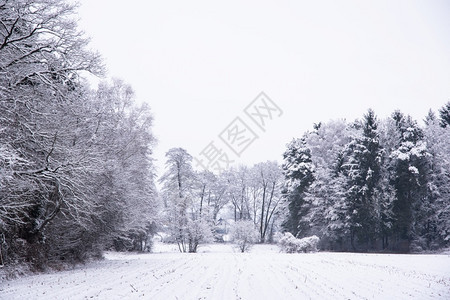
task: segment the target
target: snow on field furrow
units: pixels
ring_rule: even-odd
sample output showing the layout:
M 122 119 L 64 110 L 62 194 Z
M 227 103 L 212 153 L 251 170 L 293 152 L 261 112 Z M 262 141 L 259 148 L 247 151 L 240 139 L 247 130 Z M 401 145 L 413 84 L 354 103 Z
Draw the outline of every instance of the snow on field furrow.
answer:
M 416 299 L 426 299 L 439 295 L 428 288 L 429 282 L 412 274 L 398 270 L 394 267 L 389 268 L 391 274 L 387 274 L 384 270 L 377 265 L 373 266 L 369 264 L 360 264 L 348 259 L 347 261 L 331 260 L 330 254 L 316 254 L 310 256 L 301 254 L 291 256 L 291 262 L 287 265 L 283 267 L 283 262 L 277 261 L 274 265 L 275 268 L 288 269 L 292 271 L 286 277 L 286 281 L 298 283 L 303 282 L 302 288 L 309 290 L 312 298 L 333 299 L 339 298 L 346 299 L 378 299 L 398 295 L 398 298 L 413 297 Z M 389 278 L 385 282 L 383 278 Z M 426 276 L 429 278 L 433 276 Z
M 340 263 L 346 265 L 355 265 L 368 266 L 382 270 L 384 272 L 388 271 L 390 273 L 402 273 L 421 278 L 426 277 L 433 281 L 447 281 L 450 287 L 450 272 L 442 266 L 449 266 L 450 256 L 446 255 L 404 255 L 382 254 L 360 254 L 338 253 L 333 253 L 334 263 Z M 423 273 L 421 270 L 425 267 L 428 273 Z M 318 253 L 323 256 L 327 256 L 327 253 Z M 436 263 L 435 264 L 429 265 L 430 260 Z M 330 263 L 329 259 L 327 263 Z
M 306 277 L 302 272 L 297 269 L 294 270 L 290 268 L 293 262 L 292 258 L 297 259 L 296 255 L 277 254 L 273 256 L 262 255 L 259 259 L 258 264 L 261 270 L 258 272 L 264 276 L 252 276 L 243 281 L 248 281 L 249 286 L 246 289 L 244 284 L 241 285 L 243 291 L 259 291 L 265 299 L 336 299 L 336 294 L 331 292 L 324 288 L 327 284 L 323 282 L 317 282 L 311 279 L 307 284 L 303 281 Z M 254 293 L 245 294 L 244 299 L 256 299 Z M 250 256 L 254 262 L 257 258 Z M 244 269 L 249 268 L 249 266 L 245 266 Z M 308 272 L 307 276 L 311 276 Z M 256 275 L 256 272 L 251 273 Z M 250 271 L 252 269 L 250 265 Z
M 280 281 L 285 283 L 290 282 L 289 288 L 293 290 L 290 292 L 297 296 L 301 293 L 302 297 L 300 298 L 312 298 L 335 299 L 339 294 L 337 290 L 331 285 L 328 282 L 328 278 L 323 276 L 314 270 L 318 267 L 310 259 L 315 257 L 308 254 L 280 254 L 270 261 L 270 268 L 277 271 L 284 279 Z
M 173 299 L 177 298 L 182 299 L 199 299 L 197 296 L 201 294 L 202 289 L 207 289 L 208 287 L 205 283 L 211 275 L 212 270 L 215 268 L 215 261 L 208 258 L 201 254 L 184 254 L 192 257 L 191 258 L 188 263 L 176 269 L 173 273 L 165 275 L 155 282 L 153 288 L 145 295 L 153 299 Z
M 149 269 L 126 270 L 131 274 L 135 274 L 130 276 L 122 276 L 114 281 L 112 281 L 108 290 L 108 294 L 114 295 L 115 286 L 122 286 L 121 292 L 117 296 L 122 299 L 132 297 L 143 297 L 147 298 L 147 293 L 163 283 L 170 280 L 178 270 L 184 269 L 193 260 L 188 258 L 180 258 L 175 260 L 171 260 L 171 262 L 160 267 L 150 265 L 154 262 L 150 261 Z M 176 281 L 176 276 L 175 279 L 171 279 Z
M 258 255 L 249 256 L 248 254 L 236 254 L 240 261 L 238 265 L 238 278 L 237 295 L 243 299 L 255 299 L 256 297 L 255 293 L 261 294 L 262 299 L 271 299 L 284 298 L 279 286 L 275 286 L 272 279 L 276 276 L 272 271 L 267 269 L 267 262 L 261 260 L 260 256 Z
M 55 299 L 60 297 L 64 299 L 74 297 L 95 298 L 101 297 L 111 299 L 119 299 L 138 292 L 134 285 L 138 282 L 143 275 L 151 266 L 148 262 L 144 261 L 116 262 L 114 263 L 119 265 L 119 268 L 114 268 L 110 271 L 107 267 L 100 270 L 94 270 L 90 279 L 91 279 L 84 284 L 84 288 L 75 291 L 64 293 L 55 293 Z
M 234 253 L 223 246 L 217 249 L 211 246 L 207 253 L 189 254 L 184 253 L 132 254 L 108 254 L 106 260 L 94 263 L 68 271 L 27 277 L 0 284 L 0 299 L 157 299 L 167 300 L 174 299 L 333 299 L 450 299 L 450 257 L 445 255 L 435 256 L 374 255 L 343 253 L 285 254 L 276 252 L 258 245 L 253 253 Z M 218 250 L 229 251 L 213 253 Z
M 120 261 L 114 261 L 114 263 L 122 266 L 122 268 L 117 268 L 117 272 L 108 272 L 106 267 L 106 272 L 101 272 L 98 276 L 103 279 L 99 284 L 98 280 L 93 279 L 86 291 L 83 295 L 87 298 L 94 298 L 121 299 L 131 297 L 141 297 L 146 295 L 142 293 L 141 287 L 142 283 L 153 279 L 153 274 L 168 272 L 186 263 L 186 260 L 180 258 L 174 259 L 167 258 L 169 262 L 159 261 L 140 260 Z
M 195 257 L 186 255 L 182 256 L 176 256 L 175 254 L 176 259 L 173 259 L 174 255 L 172 254 L 168 254 L 170 255 L 159 257 L 159 259 L 166 259 L 170 262 L 159 265 L 157 264 L 152 264 L 156 261 L 150 260 L 151 256 L 148 256 L 149 264 L 145 261 L 140 262 L 138 266 L 134 269 L 131 268 L 124 270 L 125 275 L 117 276 L 111 280 L 109 280 L 109 284 L 105 292 L 105 288 L 103 285 L 101 298 L 110 299 L 139 298 L 141 297 L 148 298 L 148 295 L 151 291 L 156 290 L 161 286 L 176 282 L 180 275 L 179 276 L 180 271 L 185 270 L 193 271 L 196 268 L 192 268 Z M 121 287 L 119 292 L 117 292 L 117 287 Z
M 360 268 L 360 266 L 353 264 L 337 264 L 327 259 L 321 259 L 320 254 L 314 257 L 311 263 L 311 268 L 307 269 L 307 273 L 313 275 L 316 280 L 320 283 L 326 283 L 326 289 L 333 293 L 339 289 L 339 296 L 346 299 L 373 299 L 380 289 L 379 280 L 381 277 L 375 275 L 370 268 Z
M 174 262 L 178 261 L 185 263 L 184 259 L 176 259 L 178 260 L 162 261 L 159 265 L 157 261 L 152 261 L 151 264 L 147 261 L 132 260 L 128 261 L 104 261 L 94 265 L 90 265 L 87 269 L 82 272 L 72 271 L 67 271 L 59 273 L 33 276 L 36 280 L 30 286 L 34 289 L 26 289 L 19 285 L 16 289 L 11 290 L 9 294 L 1 294 L 0 299 L 31 299 L 38 297 L 48 299 L 59 299 L 100 297 L 105 297 L 109 294 L 118 298 L 137 292 L 133 285 L 140 281 L 144 274 L 148 273 L 150 268 L 155 268 L 159 271 L 164 270 L 163 265 L 173 268 L 177 266 Z
M 338 277 L 334 271 L 322 266 L 316 255 L 306 254 L 301 254 L 299 255 L 295 255 L 293 263 L 291 263 L 290 269 L 295 271 L 293 273 L 300 273 L 303 275 L 299 278 L 303 282 L 301 286 L 302 289 L 311 290 L 312 298 L 329 299 L 343 298 L 348 299 L 349 297 L 342 284 L 338 281 Z
M 224 265 L 219 265 L 212 283 L 213 288 L 209 292 L 205 297 L 205 299 L 240 299 L 237 292 L 237 281 L 234 279 L 237 278 L 237 266 L 239 265 L 239 261 L 236 255 L 230 254 L 227 257 L 229 258 Z M 215 258 L 215 259 L 220 261 L 220 259 Z
M 380 289 L 379 279 L 383 277 L 374 276 L 373 270 L 353 264 L 338 264 L 328 259 L 324 259 L 319 256 L 316 257 L 315 265 L 320 266 L 320 268 L 311 269 L 309 272 L 319 278 L 320 276 L 319 282 L 327 282 L 327 288 L 331 291 L 336 291 L 338 286 L 340 297 L 348 299 L 373 299 Z
M 196 257 L 184 254 L 183 258 L 175 264 L 168 265 L 161 269 L 153 268 L 147 275 L 143 274 L 141 278 L 135 282 L 132 283 L 135 291 L 140 293 L 143 297 L 148 298 L 153 294 L 158 293 L 161 291 L 170 291 L 172 287 L 182 281 L 179 279 L 186 275 L 188 279 L 192 272 L 195 272 Z M 160 299 L 166 299 L 162 295 Z
M 267 261 L 266 272 L 266 276 L 270 276 L 272 285 L 282 289 L 283 297 L 280 297 L 280 299 L 308 299 L 312 297 L 315 293 L 310 289 L 306 289 L 302 286 L 302 282 L 295 279 L 302 275 L 301 272 L 296 272 L 293 274 L 288 275 L 291 269 L 288 261 L 284 259 L 282 260 L 276 258 L 280 257 L 274 257 Z
M 223 259 L 217 259 L 216 257 L 209 255 L 202 261 L 210 266 L 209 271 L 211 272 L 203 274 L 205 279 L 202 285 L 200 292 L 195 299 L 239 299 L 236 293 L 236 290 L 232 288 L 234 279 L 236 275 L 236 270 L 238 265 L 238 261 L 235 255 L 231 253 L 223 256 Z
M 426 256 L 400 255 L 394 256 L 372 255 L 364 255 L 356 256 L 352 259 L 354 264 L 367 268 L 371 268 L 371 272 L 379 277 L 385 279 L 385 285 L 390 286 L 399 297 L 403 297 L 412 295 L 416 298 L 421 299 L 429 299 L 439 295 L 438 291 L 443 290 L 448 296 L 449 290 L 448 283 L 450 283 L 450 271 L 449 257 L 441 256 Z
M 360 291 L 357 293 L 352 293 L 354 297 L 371 298 L 379 298 L 384 295 L 398 298 L 413 297 L 416 299 L 427 299 L 434 296 L 432 290 L 428 288 L 429 282 L 423 278 L 413 276 L 409 273 L 394 266 L 385 266 L 382 268 L 376 264 L 371 264 L 363 263 L 350 259 L 340 261 L 338 260 L 332 261 L 326 260 L 322 260 L 320 265 L 325 266 L 328 264 L 329 273 L 342 274 L 337 278 L 341 278 L 341 282 L 335 282 L 335 284 L 346 287 L 347 290 L 356 291 Z M 386 295 L 384 291 L 390 291 L 390 295 Z
M 203 272 L 199 275 L 202 279 L 196 292 L 191 294 L 192 298 L 188 299 L 240 299 L 237 295 L 234 283 L 237 273 L 239 262 L 235 254 L 233 253 L 225 253 L 219 258 L 210 254 L 204 254 L 201 258 L 201 264 Z
M 2 289 L 0 296 L 1 299 L 17 299 L 50 298 L 56 293 L 61 297 L 65 294 L 72 294 L 79 290 L 81 285 L 85 285 L 87 281 L 88 276 L 92 275 L 92 272 L 87 273 L 85 270 L 84 273 L 80 270 L 70 270 L 52 274 L 36 275 L 14 281 L 14 287 L 10 288 Z M 86 266 L 92 270 L 96 270 L 96 268 L 100 267 L 100 264 L 93 264 Z M 78 276 L 75 278 L 71 275 L 78 272 Z M 10 287 L 10 281 L 5 284 Z
M 285 281 L 291 282 L 291 284 L 295 285 L 295 288 L 300 290 L 308 298 L 335 299 L 339 296 L 343 296 L 333 286 L 329 286 L 328 282 L 325 280 L 318 281 L 321 277 L 313 271 L 315 266 L 307 266 L 311 263 L 302 259 L 300 262 L 296 261 L 292 262 L 288 254 L 284 261 L 278 262 L 274 266 L 282 271 L 284 270 Z

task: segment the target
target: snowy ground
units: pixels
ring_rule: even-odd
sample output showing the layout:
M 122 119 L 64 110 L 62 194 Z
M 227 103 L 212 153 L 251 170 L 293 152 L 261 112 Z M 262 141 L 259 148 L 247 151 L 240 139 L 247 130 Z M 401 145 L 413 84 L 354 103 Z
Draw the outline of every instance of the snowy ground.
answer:
M 303 299 L 450 299 L 450 255 L 401 255 L 334 253 L 290 254 L 279 253 L 276 246 L 255 246 L 251 253 L 239 254 L 229 245 L 214 245 L 202 247 L 198 254 L 181 254 L 176 252 L 176 247 L 158 244 L 153 254 L 127 254 L 107 253 L 105 260 L 93 263 L 68 271 L 27 277 L 0 283 L 0 299 L 133 299 L 137 298 L 148 299 Z

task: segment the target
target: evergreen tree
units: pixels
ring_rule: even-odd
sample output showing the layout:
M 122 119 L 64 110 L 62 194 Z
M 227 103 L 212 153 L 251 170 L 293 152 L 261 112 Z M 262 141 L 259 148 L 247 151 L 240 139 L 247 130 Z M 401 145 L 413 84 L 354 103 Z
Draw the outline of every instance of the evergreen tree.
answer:
M 449 101 L 439 110 L 440 118 L 440 125 L 445 128 L 445 127 L 450 126 L 450 101 Z
M 426 218 L 422 228 L 424 241 L 427 247 L 432 249 L 447 246 L 450 240 L 450 160 L 448 159 L 450 156 L 450 126 L 445 127 L 441 127 L 437 118 L 429 121 L 424 130 L 425 138 L 430 156 L 430 174 L 428 186 L 428 201 L 426 206 L 421 209 L 426 209 Z
M 397 111 L 391 116 L 396 123 L 396 128 L 400 135 L 397 147 L 391 154 L 392 162 L 392 167 L 394 174 L 392 183 L 395 188 L 396 198 L 393 204 L 393 211 L 395 219 L 393 226 L 395 241 L 394 250 L 406 252 L 410 250 L 411 242 L 417 239 L 419 234 L 417 226 L 421 222 L 420 208 L 427 199 L 427 154 L 426 144 L 423 140 L 423 132 L 418 126 L 416 122 L 409 116 L 404 116 L 401 112 Z
M 376 203 L 375 194 L 376 189 L 380 180 L 380 174 L 382 150 L 379 141 L 379 135 L 377 129 L 377 121 L 373 110 L 369 110 L 362 121 L 359 125 L 361 134 L 352 140 L 347 147 L 347 160 L 344 164 L 343 167 L 348 178 L 347 186 L 348 186 L 347 200 L 350 220 L 350 229 L 352 245 L 355 249 L 354 237 L 357 239 L 359 244 L 366 244 L 365 247 L 369 249 L 376 238 L 376 224 L 377 218 L 375 212 Z
M 427 114 L 424 120 L 424 122 L 427 126 L 436 123 L 437 117 L 436 119 L 436 114 L 430 109 Z
M 311 159 L 314 166 L 314 181 L 308 189 L 305 195 L 305 203 L 303 207 L 307 214 L 303 215 L 301 221 L 302 227 L 304 231 L 303 235 L 318 235 L 321 240 L 322 247 L 337 250 L 349 250 L 348 235 L 349 231 L 348 222 L 346 197 L 347 193 L 346 186 L 346 179 L 343 173 L 344 153 L 344 147 L 351 140 L 350 136 L 354 134 L 354 128 L 352 128 L 343 120 L 330 121 L 332 122 L 316 125 L 314 127 L 314 131 L 306 137 L 307 148 L 311 149 Z
M 346 178 L 340 171 L 336 173 L 334 169 L 319 167 L 315 171 L 315 180 L 308 189 L 305 199 L 305 204 L 308 208 L 308 214 L 304 216 L 301 222 L 309 225 L 308 236 L 312 235 L 316 235 L 320 237 L 322 246 L 324 248 L 335 250 L 348 250 L 347 239 L 349 232 L 349 225 L 347 216 L 346 187 Z
M 282 167 L 285 179 L 285 186 L 283 192 L 283 196 L 288 205 L 288 216 L 282 226 L 287 231 L 291 232 L 294 236 L 298 235 L 302 227 L 300 222 L 302 218 L 307 212 L 305 209 L 305 192 L 314 180 L 314 169 L 311 158 L 311 151 L 306 145 L 305 138 L 300 139 L 295 139 L 287 145 L 287 149 L 283 155 L 284 161 Z

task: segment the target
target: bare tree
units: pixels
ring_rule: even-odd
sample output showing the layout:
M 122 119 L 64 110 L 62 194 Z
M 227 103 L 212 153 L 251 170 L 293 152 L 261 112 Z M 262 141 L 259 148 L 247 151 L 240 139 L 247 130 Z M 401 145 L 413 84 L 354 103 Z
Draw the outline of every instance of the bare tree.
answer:
M 198 180 L 191 166 L 192 156 L 185 150 L 181 148 L 172 148 L 166 154 L 167 159 L 166 164 L 166 171 L 159 181 L 164 185 L 162 191 L 165 202 L 166 221 L 173 237 L 178 245 L 180 252 L 196 252 L 198 246 L 201 242 L 208 241 L 212 238 L 210 227 L 208 223 L 203 216 L 203 212 L 204 200 L 206 196 L 208 183 L 203 180 Z M 196 182 L 200 190 L 200 199 L 197 198 Z M 199 181 L 202 184 L 198 185 Z M 198 205 L 197 200 L 200 200 Z
M 233 168 L 223 173 L 222 175 L 227 185 L 227 196 L 230 200 L 233 206 L 234 210 L 234 221 L 251 219 L 250 213 L 249 200 L 249 180 L 248 178 L 249 174 L 249 170 L 246 166 L 241 166 L 236 169 Z
M 193 180 L 194 173 L 191 165 L 192 157 L 185 149 L 179 148 L 171 148 L 166 154 L 166 171 L 159 181 L 163 184 L 163 192 L 167 200 L 165 202 L 168 221 L 171 228 L 171 234 L 174 235 L 176 241 L 181 252 L 186 252 L 187 246 L 186 234 L 188 219 L 187 213 L 188 207 L 188 197 L 191 192 L 192 178 Z
M 258 212 L 259 210 L 259 225 L 260 243 L 265 243 L 268 231 L 273 223 L 273 218 L 275 218 L 281 199 L 280 191 L 282 182 L 282 174 L 281 169 L 276 162 L 272 162 L 268 161 L 268 162 L 256 164 L 253 168 L 253 174 L 256 185 L 255 186 L 259 191 L 259 203 L 254 199 L 255 207 L 257 202 L 259 205 Z

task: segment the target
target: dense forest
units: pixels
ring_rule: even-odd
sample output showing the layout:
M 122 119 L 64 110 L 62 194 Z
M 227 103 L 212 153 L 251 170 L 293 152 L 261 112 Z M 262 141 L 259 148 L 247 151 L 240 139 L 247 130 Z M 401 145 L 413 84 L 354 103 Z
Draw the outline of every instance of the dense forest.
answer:
M 52 0 L 26 1 L 0 1 L 0 228 L 1 264 L 26 263 L 37 269 L 58 261 L 74 262 L 100 255 L 101 250 L 107 248 L 140 250 L 144 247 L 156 214 L 153 165 L 151 156 L 154 140 L 151 130 L 152 117 L 147 105 L 136 106 L 131 88 L 119 80 L 102 84 L 96 89 L 91 89 L 81 74 L 102 75 L 104 69 L 99 55 L 87 49 L 87 41 L 77 29 L 73 20 L 75 7 L 62 1 Z
M 378 120 L 373 111 L 369 110 L 362 119 L 351 123 L 339 120 L 314 125 L 314 130 L 291 142 L 284 154 L 283 169 L 286 181 L 283 194 L 288 203 L 288 217 L 283 225 L 286 230 L 300 237 L 315 234 L 321 238 L 321 249 L 352 251 L 388 251 L 405 252 L 437 249 L 448 245 L 450 237 L 450 102 L 439 110 L 438 116 L 431 110 L 424 120 L 424 126 L 419 126 L 417 121 L 399 111 L 395 111 L 389 119 Z
M 252 237 L 252 242 L 274 242 L 277 232 L 287 231 L 299 238 L 315 235 L 319 237 L 321 250 L 350 251 L 389 251 L 402 252 L 432 250 L 448 246 L 450 236 L 450 101 L 436 114 L 430 111 L 422 124 L 397 110 L 387 119 L 378 119 L 372 110 L 354 122 L 339 120 L 315 124 L 313 130 L 287 144 L 281 167 L 276 161 L 263 162 L 250 166 L 238 166 L 217 174 L 205 170 L 196 171 L 192 164 L 192 156 L 182 148 L 171 148 L 166 155 L 166 170 L 160 179 L 161 191 L 157 192 L 152 153 L 156 142 L 152 132 L 153 118 L 148 105 L 136 105 L 131 87 L 120 80 L 107 80 L 93 89 L 86 78 L 90 76 L 104 77 L 104 67 L 98 54 L 88 49 L 88 40 L 78 31 L 74 20 L 75 6 L 58 0 L 0 1 L 0 265 L 26 264 L 37 270 L 63 262 L 74 263 L 101 256 L 102 250 L 135 251 L 149 251 L 155 230 L 166 233 L 168 241 L 177 243 L 181 252 L 196 252 L 200 243 L 223 240 L 223 226 L 229 219 L 242 232 Z M 243 226 L 252 227 L 248 233 Z

